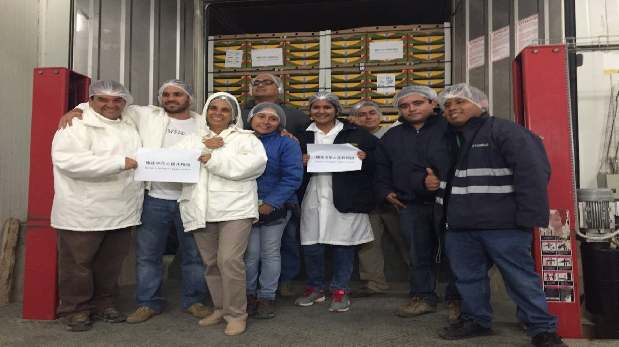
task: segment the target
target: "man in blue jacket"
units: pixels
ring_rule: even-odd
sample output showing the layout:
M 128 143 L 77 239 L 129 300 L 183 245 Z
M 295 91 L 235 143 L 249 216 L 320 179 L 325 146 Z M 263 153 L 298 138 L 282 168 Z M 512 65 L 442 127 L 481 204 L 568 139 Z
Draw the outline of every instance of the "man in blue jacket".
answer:
M 435 312 L 437 304 L 435 263 L 440 257 L 442 230 L 437 227 L 442 216 L 435 216 L 435 196 L 439 187 L 440 177 L 445 177 L 450 168 L 451 161 L 444 135 L 447 125 L 437 108 L 437 96 L 434 90 L 425 86 L 409 86 L 402 89 L 395 97 L 394 104 L 399 111 L 401 124 L 390 129 L 381 139 L 377 152 L 376 184 L 375 188 L 379 199 L 389 203 L 399 210 L 400 218 L 400 232 L 409 249 L 410 265 L 410 301 L 400 307 L 396 313 L 399 317 L 412 317 Z M 449 310 L 449 319 L 454 322 L 459 316 L 459 296 L 453 284 L 447 286 L 445 297 Z
M 548 225 L 549 213 L 547 187 L 550 176 L 550 167 L 541 139 L 526 129 L 511 122 L 490 116 L 487 112 L 487 97 L 479 90 L 466 84 L 458 84 L 446 88 L 438 98 L 455 139 L 457 157 L 454 169 L 447 180 L 442 180 L 437 198 L 446 208 L 446 220 L 448 231 L 446 237 L 446 248 L 452 269 L 456 277 L 456 285 L 462 297 L 462 316 L 460 322 L 449 326 L 439 333 L 442 338 L 452 340 L 491 334 L 492 309 L 490 303 L 490 292 L 488 270 L 494 263 L 501 273 L 510 296 L 517 304 L 519 320 L 525 324 L 534 346 L 565 346 L 556 333 L 556 318 L 549 313 L 544 293 L 535 269 L 531 249 L 533 228 Z

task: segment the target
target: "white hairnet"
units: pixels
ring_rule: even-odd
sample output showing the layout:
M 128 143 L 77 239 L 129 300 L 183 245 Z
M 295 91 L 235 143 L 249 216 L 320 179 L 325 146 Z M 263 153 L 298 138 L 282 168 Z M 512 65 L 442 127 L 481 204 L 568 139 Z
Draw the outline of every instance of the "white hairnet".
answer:
M 223 100 L 227 102 L 231 108 L 232 116 L 231 123 L 236 123 L 237 127 L 243 129 L 242 117 L 239 116 L 241 111 L 240 112 L 240 107 L 238 102 L 236 98 L 232 95 L 226 92 L 216 92 L 208 98 L 202 112 L 202 116 L 207 120 L 207 114 L 208 108 L 210 104 L 213 100 Z
M 382 111 L 380 110 L 380 106 L 374 102 L 367 100 L 362 100 L 352 106 L 349 115 L 353 116 L 357 116 L 357 114 L 361 108 L 369 106 L 373 107 L 379 114 L 381 117 L 382 115 Z
M 444 109 L 444 105 L 447 100 L 453 98 L 458 98 L 465 99 L 479 107 L 483 111 L 487 111 L 488 107 L 488 98 L 484 92 L 468 84 L 464 83 L 461 83 L 446 87 L 440 94 L 439 97 L 439 102 L 440 106 Z
M 96 95 L 104 96 L 108 96 L 121 97 L 125 100 L 127 105 L 132 104 L 133 100 L 132 96 L 126 87 L 119 82 L 112 80 L 97 80 L 90 84 L 89 91 L 89 98 L 90 98 Z
M 186 94 L 189 96 L 190 100 L 193 100 L 193 90 L 192 86 L 188 83 L 184 81 L 176 79 L 172 79 L 165 82 L 160 86 L 158 93 L 159 102 L 161 102 L 161 98 L 165 88 L 170 86 L 175 87 L 180 89 Z
M 250 95 L 252 95 L 253 84 L 257 77 L 261 75 L 265 75 L 269 77 L 275 84 L 277 86 L 277 90 L 279 95 L 283 95 L 284 93 L 284 88 L 283 81 L 278 77 L 273 74 L 266 72 L 262 72 L 257 75 L 251 81 L 252 87 L 248 89 L 250 90 Z
M 286 123 L 286 115 L 284 110 L 278 105 L 274 103 L 268 102 L 264 102 L 255 106 L 250 110 L 247 121 L 250 125 L 252 120 L 253 116 L 259 113 L 267 112 L 274 115 L 278 117 L 280 122 L 280 129 L 285 127 Z M 274 110 L 275 112 L 269 111 Z
M 335 107 L 336 111 L 336 115 L 341 114 L 342 112 L 342 107 L 339 101 L 339 99 L 336 95 L 329 92 L 323 91 L 321 91 L 316 94 L 310 97 L 309 100 L 309 108 L 311 109 L 312 104 L 317 101 L 320 100 L 325 100 L 332 104 Z
M 394 98 L 394 107 L 398 108 L 399 100 L 407 96 L 412 95 L 418 95 L 426 98 L 430 100 L 436 101 L 438 97 L 436 92 L 431 88 L 426 86 L 416 85 L 410 85 L 412 86 L 407 86 L 403 88 L 398 92 Z

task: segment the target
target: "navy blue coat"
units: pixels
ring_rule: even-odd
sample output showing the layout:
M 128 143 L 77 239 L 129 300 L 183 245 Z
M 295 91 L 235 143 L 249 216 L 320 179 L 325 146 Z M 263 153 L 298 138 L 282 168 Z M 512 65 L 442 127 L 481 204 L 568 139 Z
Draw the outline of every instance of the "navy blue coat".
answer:
M 538 226 L 548 226 L 549 212 L 547 185 L 550 178 L 550 165 L 541 139 L 535 134 L 515 123 L 484 114 L 477 118 L 472 118 L 462 129 L 454 129 L 461 134 L 457 159 L 452 177 L 447 188 L 446 211 L 447 224 L 450 230 L 465 229 L 483 230 L 488 229 L 511 229 L 515 228 L 528 229 Z

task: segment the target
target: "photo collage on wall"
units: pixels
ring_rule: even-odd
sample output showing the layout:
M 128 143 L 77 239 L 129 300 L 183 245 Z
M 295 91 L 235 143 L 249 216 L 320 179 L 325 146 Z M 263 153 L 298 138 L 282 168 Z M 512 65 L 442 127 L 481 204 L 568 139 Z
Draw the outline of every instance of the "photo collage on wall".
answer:
M 545 295 L 548 301 L 563 302 L 574 302 L 574 287 L 572 253 L 570 230 L 569 210 L 550 210 L 549 224 L 547 228 L 540 228 L 542 272 L 541 273 Z

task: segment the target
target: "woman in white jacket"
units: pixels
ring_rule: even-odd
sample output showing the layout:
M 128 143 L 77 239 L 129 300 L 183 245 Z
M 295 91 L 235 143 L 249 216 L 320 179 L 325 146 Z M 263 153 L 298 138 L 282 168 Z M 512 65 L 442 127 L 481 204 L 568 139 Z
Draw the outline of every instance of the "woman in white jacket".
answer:
M 225 320 L 227 324 L 225 331 L 226 335 L 237 335 L 245 331 L 246 323 L 246 290 L 244 256 L 247 246 L 252 224 L 258 219 L 258 201 L 256 180 L 264 171 L 267 160 L 265 151 L 259 139 L 250 130 L 243 130 L 240 115 L 240 108 L 235 98 L 231 94 L 219 92 L 209 97 L 203 111 L 208 127 L 196 135 L 191 136 L 177 146 L 181 148 L 197 148 L 203 150 L 199 160 L 203 163 L 198 184 L 185 184 L 179 203 L 185 231 L 194 231 L 194 237 L 206 267 L 205 277 L 215 308 L 214 313 L 198 322 L 203 326 L 215 325 Z
M 120 83 L 113 81 L 96 81 L 89 87 L 90 100 L 81 120 L 74 120 L 74 126 L 58 130 L 53 139 L 52 154 L 55 193 L 52 207 L 51 224 L 58 232 L 59 256 L 59 300 L 58 314 L 64 317 L 67 329 L 71 331 L 83 331 L 91 328 L 90 314 L 107 322 L 122 322 L 126 317 L 116 309 L 114 299 L 117 292 L 117 283 L 122 263 L 129 249 L 131 238 L 130 229 L 140 223 L 141 205 L 143 194 L 143 182 L 136 182 L 133 178 L 137 163 L 132 158 L 141 144 L 138 133 L 122 114 L 125 106 L 131 102 L 131 95 Z

